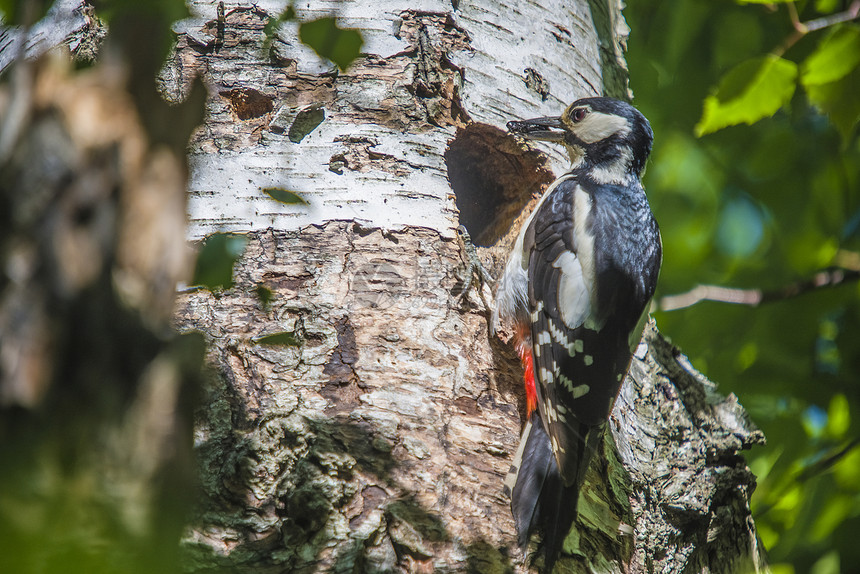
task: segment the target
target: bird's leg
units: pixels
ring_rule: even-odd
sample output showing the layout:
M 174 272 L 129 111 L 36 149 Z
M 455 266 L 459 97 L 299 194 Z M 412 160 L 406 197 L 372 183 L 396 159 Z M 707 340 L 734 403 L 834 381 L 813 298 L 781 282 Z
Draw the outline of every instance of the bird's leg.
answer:
M 492 286 L 494 282 L 493 278 L 485 268 L 478 257 L 476 249 L 466 228 L 462 224 L 457 229 L 461 244 L 461 257 L 465 266 L 465 272 L 463 278 L 463 285 L 460 297 L 461 306 L 468 298 L 469 291 L 476 282 L 476 291 L 484 305 L 487 312 L 490 312 L 492 308 L 486 299 L 483 290 L 484 285 Z

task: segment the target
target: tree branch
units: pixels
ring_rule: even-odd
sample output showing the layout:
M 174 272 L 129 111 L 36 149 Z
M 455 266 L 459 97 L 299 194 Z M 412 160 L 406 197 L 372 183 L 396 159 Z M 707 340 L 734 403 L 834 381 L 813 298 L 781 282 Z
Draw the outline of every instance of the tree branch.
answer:
M 845 11 L 818 18 L 805 22 L 801 22 L 794 3 L 788 3 L 787 7 L 794 31 L 785 39 L 781 45 L 773 50 L 773 54 L 780 57 L 798 41 L 808 33 L 816 31 L 841 23 L 850 21 L 856 19 L 860 13 L 860 0 L 855 0 Z
M 826 16 L 808 21 L 803 25 L 807 32 L 813 32 L 836 24 L 850 21 L 856 19 L 860 13 L 860 0 L 855 0 L 848 9 L 842 12 Z
M 846 456 L 856 447 L 860 444 L 860 438 L 855 438 L 846 445 L 834 453 L 813 464 L 810 465 L 799 472 L 796 478 L 797 482 L 803 482 L 824 473 L 832 468 Z
M 860 280 L 860 269 L 848 269 L 840 267 L 834 267 L 817 273 L 809 279 L 793 283 L 778 289 L 769 290 L 732 288 L 713 285 L 700 285 L 685 293 L 663 297 L 659 300 L 658 309 L 664 311 L 671 311 L 689 307 L 703 301 L 713 301 L 726 303 L 739 304 L 755 307 L 767 303 L 789 299 L 819 289 L 838 286 L 850 282 Z
M 756 520 L 771 511 L 784 497 L 786 492 L 796 484 L 805 482 L 812 478 L 823 474 L 831 469 L 860 444 L 860 438 L 855 438 L 835 452 L 810 465 L 805 467 L 795 474 L 794 481 L 786 483 L 783 487 L 780 494 L 770 503 L 765 505 L 755 512 L 755 517 Z

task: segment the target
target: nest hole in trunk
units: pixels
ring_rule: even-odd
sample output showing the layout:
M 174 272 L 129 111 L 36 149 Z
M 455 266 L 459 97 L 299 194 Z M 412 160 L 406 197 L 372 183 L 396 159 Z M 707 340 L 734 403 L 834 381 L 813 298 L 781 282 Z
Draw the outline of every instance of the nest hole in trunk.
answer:
M 511 134 L 488 124 L 473 123 L 458 131 L 454 139 L 450 141 L 445 156 L 449 179 L 460 214 L 460 223 L 465 226 L 476 246 L 485 247 L 491 246 L 507 233 L 514 221 L 531 198 L 554 179 L 545 154 L 524 145 Z

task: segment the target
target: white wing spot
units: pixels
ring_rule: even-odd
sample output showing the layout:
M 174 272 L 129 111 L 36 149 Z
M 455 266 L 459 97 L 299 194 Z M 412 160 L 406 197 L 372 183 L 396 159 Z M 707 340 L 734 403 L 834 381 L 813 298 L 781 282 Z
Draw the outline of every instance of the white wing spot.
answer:
M 543 311 L 544 305 L 542 301 L 538 301 L 533 312 L 531 312 L 530 316 L 532 323 L 536 323 L 540 317 L 540 313 Z
M 583 363 L 584 361 L 585 366 L 590 366 L 594 363 L 592 355 L 585 354 L 583 358 Z
M 537 335 L 537 345 L 545 345 L 550 344 L 551 340 L 550 337 L 550 333 L 547 331 L 543 331 Z
M 574 399 L 580 398 L 585 395 L 590 391 L 590 387 L 586 384 L 582 384 L 572 389 L 572 394 Z
M 560 383 L 570 392 L 573 393 L 574 386 L 572 381 L 567 377 L 565 375 L 559 374 L 558 378 Z
M 540 372 L 541 380 L 546 384 L 552 384 L 554 380 L 553 375 L 545 368 L 541 366 Z
M 584 343 L 582 339 L 576 339 L 573 344 L 576 351 L 577 352 L 583 352 L 584 348 Z
M 553 339 L 560 345 L 564 347 L 568 346 L 568 340 L 565 334 L 561 330 L 556 327 L 552 321 L 549 321 L 548 324 L 549 330 Z

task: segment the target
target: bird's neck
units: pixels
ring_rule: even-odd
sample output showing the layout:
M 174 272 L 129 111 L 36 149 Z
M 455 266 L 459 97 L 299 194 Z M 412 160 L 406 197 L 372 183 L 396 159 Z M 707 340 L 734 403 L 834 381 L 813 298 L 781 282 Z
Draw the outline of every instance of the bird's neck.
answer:
M 598 183 L 619 185 L 628 183 L 633 179 L 638 179 L 640 174 L 634 164 L 632 150 L 628 147 L 614 147 L 610 149 L 597 150 L 593 153 L 584 153 L 576 158 L 572 158 L 571 173 L 586 176 Z

